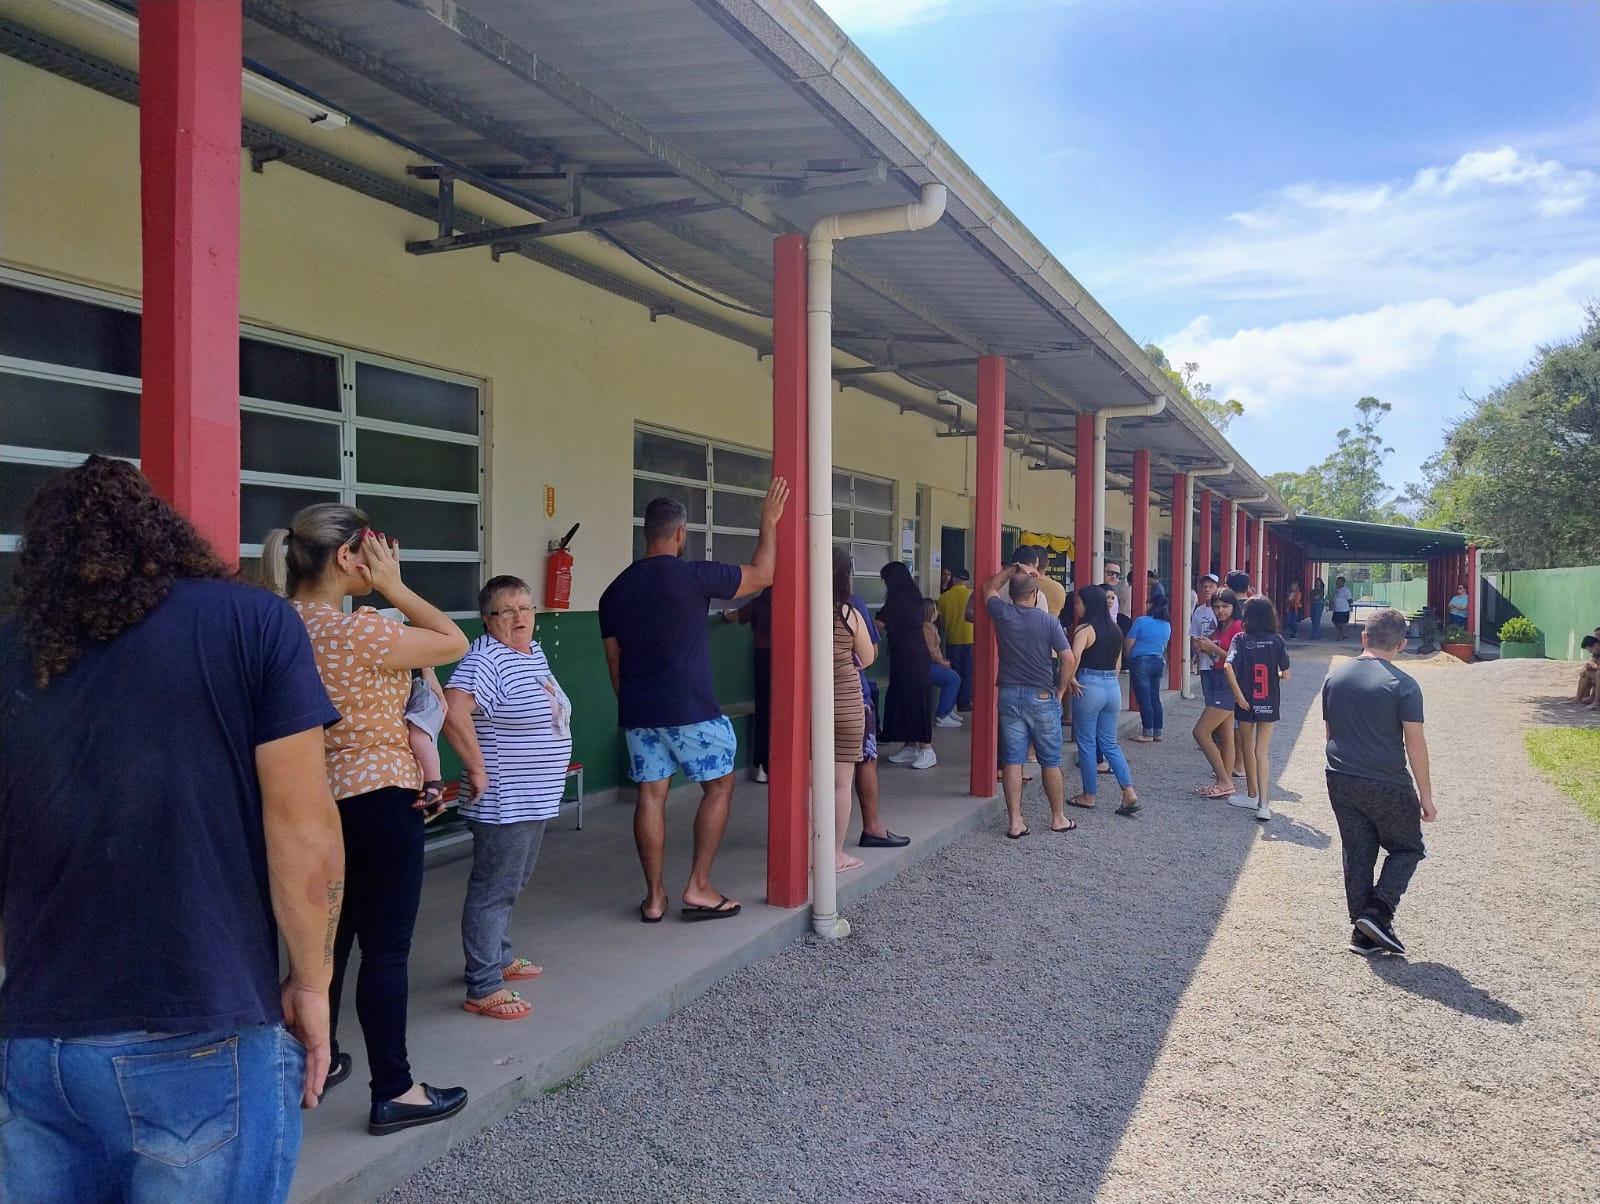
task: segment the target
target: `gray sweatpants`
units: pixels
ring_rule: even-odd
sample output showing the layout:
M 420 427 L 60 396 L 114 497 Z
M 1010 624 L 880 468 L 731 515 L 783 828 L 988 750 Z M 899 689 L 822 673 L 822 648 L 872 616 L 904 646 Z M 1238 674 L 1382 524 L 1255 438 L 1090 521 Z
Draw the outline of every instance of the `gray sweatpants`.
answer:
M 468 998 L 483 999 L 504 986 L 502 975 L 513 959 L 508 929 L 512 910 L 535 868 L 547 820 L 494 824 L 466 820 L 474 842 L 473 865 L 465 897 L 461 922 Z
M 1370 910 L 1379 910 L 1386 923 L 1392 916 L 1418 864 L 1427 856 L 1421 830 L 1420 802 L 1412 786 L 1386 783 L 1329 770 L 1326 774 L 1330 801 L 1341 837 L 1345 891 L 1351 923 Z M 1375 884 L 1372 876 L 1380 849 L 1388 852 Z M 1382 908 L 1373 908 L 1375 900 Z

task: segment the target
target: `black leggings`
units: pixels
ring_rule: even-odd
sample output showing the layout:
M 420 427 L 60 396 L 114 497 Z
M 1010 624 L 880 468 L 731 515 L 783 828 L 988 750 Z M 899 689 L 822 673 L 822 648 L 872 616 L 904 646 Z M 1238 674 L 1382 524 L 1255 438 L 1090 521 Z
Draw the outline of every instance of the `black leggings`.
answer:
M 407 1054 L 408 961 L 421 892 L 424 833 L 423 814 L 412 806 L 418 796 L 416 790 L 388 787 L 338 801 L 345 847 L 346 870 L 344 903 L 336 939 L 330 1001 L 335 1057 L 338 1053 L 337 1026 L 344 979 L 354 942 L 360 942 L 361 958 L 356 980 L 356 1008 L 367 1050 L 372 1102 L 384 1102 L 405 1094 L 413 1085 Z

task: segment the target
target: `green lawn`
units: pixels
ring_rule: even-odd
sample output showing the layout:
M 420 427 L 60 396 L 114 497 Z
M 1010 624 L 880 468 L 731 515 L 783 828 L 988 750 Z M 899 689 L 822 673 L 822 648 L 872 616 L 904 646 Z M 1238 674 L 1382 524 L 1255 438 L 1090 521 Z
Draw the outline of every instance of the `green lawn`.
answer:
M 1600 823 L 1600 728 L 1535 728 L 1526 733 L 1526 745 L 1533 764 L 1559 789 L 1575 800 L 1590 817 Z

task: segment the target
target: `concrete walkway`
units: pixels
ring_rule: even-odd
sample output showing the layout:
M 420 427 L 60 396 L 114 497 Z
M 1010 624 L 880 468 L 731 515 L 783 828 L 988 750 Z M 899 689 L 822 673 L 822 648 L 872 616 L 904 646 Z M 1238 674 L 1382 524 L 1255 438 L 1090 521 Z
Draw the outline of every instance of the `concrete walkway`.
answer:
M 472 1096 L 468 1107 L 451 1121 L 379 1139 L 366 1134 L 368 1072 L 353 1008 L 353 975 L 341 1028 L 342 1046 L 355 1060 L 353 1075 L 305 1116 L 304 1145 L 291 1200 L 327 1204 L 373 1199 L 462 1140 L 488 1126 L 648 1026 L 657 1024 L 734 971 L 791 945 L 810 930 L 810 908 L 788 910 L 765 906 L 767 789 L 741 778 L 735 790 L 733 815 L 716 864 L 714 884 L 745 906 L 737 918 L 692 924 L 677 920 L 677 899 L 666 923 L 644 926 L 636 912 L 644 887 L 632 841 L 632 805 L 599 795 L 589 798 L 582 832 L 565 815 L 549 827 L 538 868 L 513 920 L 519 952 L 545 968 L 542 978 L 517 986 L 536 1009 L 528 1021 L 498 1023 L 462 1012 L 460 908 L 469 866 L 467 845 L 436 860 L 427 873 L 411 959 L 410 1051 L 414 1076 L 437 1085 L 466 1085 Z M 967 795 L 969 733 L 953 729 L 935 732 L 940 764 L 927 772 L 883 765 L 881 811 L 890 828 L 913 839 L 904 850 L 856 850 L 868 864 L 839 878 L 840 907 L 847 916 L 853 903 L 1004 808 Z M 693 813 L 699 791 L 690 789 L 669 802 L 667 884 L 676 893 L 687 877 Z
M 1258 825 L 1248 812 L 1192 797 L 1201 762 L 1186 735 L 1194 704 L 1172 707 L 1165 744 L 1130 747 L 1146 810 L 1133 820 L 1082 812 L 1079 832 L 1050 835 L 1040 799 L 1026 805 L 1034 834 L 1007 842 L 999 806 L 981 808 L 978 829 L 848 908 L 856 934 L 844 942 L 792 941 L 489 1130 L 466 1141 L 390 1196 L 391 1201 L 1293 1201 L 1562 1204 L 1600 1194 L 1600 939 L 1600 832 L 1531 772 L 1521 751 L 1521 728 L 1558 712 L 1539 703 L 1550 668 L 1521 662 L 1415 669 L 1427 695 L 1440 820 L 1397 923 L 1412 960 L 1371 962 L 1347 954 L 1336 839 L 1321 788 L 1321 731 L 1313 705 L 1329 656 L 1355 645 L 1291 646 L 1297 667 L 1276 741 L 1278 819 Z M 596 960 L 624 967 L 646 947 L 635 940 Z M 714 933 L 663 931 L 675 955 Z M 632 902 L 627 878 L 613 892 Z

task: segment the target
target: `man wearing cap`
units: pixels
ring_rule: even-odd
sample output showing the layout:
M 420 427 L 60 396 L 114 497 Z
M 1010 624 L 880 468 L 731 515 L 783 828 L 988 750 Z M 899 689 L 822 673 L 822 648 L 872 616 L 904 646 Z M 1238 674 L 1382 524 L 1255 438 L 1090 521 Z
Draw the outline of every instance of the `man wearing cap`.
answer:
M 941 576 L 949 575 L 936 604 L 945 635 L 947 659 L 960 678 L 956 709 L 969 712 L 972 707 L 974 626 L 968 615 L 968 604 L 973 594 L 969 572 L 959 564 L 943 569 Z

